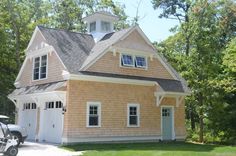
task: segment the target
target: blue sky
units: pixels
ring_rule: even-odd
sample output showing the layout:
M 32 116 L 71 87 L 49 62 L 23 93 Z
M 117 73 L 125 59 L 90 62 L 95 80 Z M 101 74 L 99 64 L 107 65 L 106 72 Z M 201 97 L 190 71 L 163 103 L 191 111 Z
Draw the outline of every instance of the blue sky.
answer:
M 167 38 L 172 34 L 169 30 L 171 28 L 178 24 L 178 22 L 177 20 L 163 19 L 158 18 L 159 13 L 160 15 L 161 10 L 154 10 L 152 6 L 151 0 L 142 0 L 139 9 L 139 15 L 141 18 L 140 22 L 139 20 L 139 25 L 144 32 L 152 42 L 154 41 L 158 41 L 158 42 Z M 122 4 L 125 4 L 126 8 L 125 7 L 125 12 L 130 18 L 127 20 L 131 20 L 136 14 L 136 9 L 138 5 L 139 0 L 113 0 Z

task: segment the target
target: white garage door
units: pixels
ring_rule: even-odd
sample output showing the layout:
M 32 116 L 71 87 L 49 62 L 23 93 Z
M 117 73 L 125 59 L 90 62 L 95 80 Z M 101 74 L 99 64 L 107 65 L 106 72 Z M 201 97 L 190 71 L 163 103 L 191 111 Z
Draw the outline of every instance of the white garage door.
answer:
M 44 119 L 43 124 L 44 122 L 43 135 L 43 140 L 46 142 L 57 143 L 61 143 L 62 134 L 63 130 L 63 120 L 62 107 L 62 103 L 59 101 L 56 101 L 52 102 L 46 102 L 46 110 L 45 108 L 43 115 L 44 113 Z
M 26 128 L 27 130 L 28 135 L 27 140 L 35 140 L 36 130 L 37 115 L 37 111 L 36 107 L 37 108 L 35 103 L 24 103 L 23 105 L 23 109 L 21 113 L 19 121 L 21 122 L 19 123 L 21 126 Z

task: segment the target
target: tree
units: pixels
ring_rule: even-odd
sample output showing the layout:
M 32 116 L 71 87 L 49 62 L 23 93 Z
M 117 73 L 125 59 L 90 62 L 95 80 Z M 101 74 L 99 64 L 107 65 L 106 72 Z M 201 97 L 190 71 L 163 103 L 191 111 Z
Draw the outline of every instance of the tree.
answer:
M 232 69 L 235 64 L 235 60 L 225 61 L 228 58 L 233 58 L 232 52 L 224 52 L 227 43 L 236 35 L 235 22 L 235 13 L 236 3 L 230 0 L 222 1 L 215 1 L 201 0 L 191 4 L 191 8 L 188 12 L 189 23 L 188 24 L 190 33 L 192 31 L 190 42 L 190 50 L 188 56 L 183 53 L 185 42 L 186 40 L 182 38 L 186 34 L 181 27 L 185 27 L 185 22 L 182 23 L 176 34 L 159 44 L 160 48 L 158 49 L 167 57 L 168 57 L 172 65 L 176 68 L 187 81 L 192 91 L 192 95 L 187 98 L 186 106 L 187 118 L 191 119 L 191 115 L 200 127 L 196 130 L 199 132 L 199 141 L 204 142 L 204 133 L 210 133 L 215 136 L 220 136 L 222 131 L 229 136 L 233 136 L 235 131 L 232 131 L 234 127 L 229 125 L 233 120 L 235 115 L 236 117 L 235 105 L 233 101 L 235 101 L 235 92 L 228 92 L 230 86 L 234 88 L 235 80 L 233 79 L 232 72 L 226 72 L 226 64 L 228 64 Z M 227 111 L 233 113 L 222 120 L 223 119 L 218 117 L 223 113 L 225 114 Z M 230 46 L 227 51 L 230 49 L 235 49 Z M 173 6 L 173 2 L 169 5 Z
M 181 27 L 184 33 L 185 41 L 185 46 L 186 46 L 185 50 L 185 54 L 188 55 L 189 55 L 190 47 L 190 42 L 191 36 L 193 32 L 190 31 L 189 24 L 189 11 L 194 4 L 189 0 L 152 0 L 152 2 L 154 9 L 158 9 L 159 8 L 163 10 L 163 12 L 158 16 L 161 18 L 166 18 L 178 20 L 181 25 L 182 25 Z

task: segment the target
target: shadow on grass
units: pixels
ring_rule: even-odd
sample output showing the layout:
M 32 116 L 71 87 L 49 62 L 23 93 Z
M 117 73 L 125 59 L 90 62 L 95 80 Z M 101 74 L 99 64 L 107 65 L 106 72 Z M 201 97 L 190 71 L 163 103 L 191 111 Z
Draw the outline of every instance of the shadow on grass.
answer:
M 168 143 L 114 143 L 106 144 L 108 143 L 102 144 L 78 144 L 72 145 L 62 146 L 62 148 L 66 148 L 67 150 L 78 151 L 94 150 L 99 151 L 107 151 L 105 150 L 113 151 L 132 150 L 143 150 L 143 151 L 147 150 L 158 151 L 158 150 L 163 151 L 187 151 L 204 152 L 208 152 L 214 150 L 214 148 L 219 147 L 219 145 L 209 145 L 203 144 L 205 145 L 199 144 L 188 143 L 182 142 L 183 143 L 175 142 L 170 142 Z

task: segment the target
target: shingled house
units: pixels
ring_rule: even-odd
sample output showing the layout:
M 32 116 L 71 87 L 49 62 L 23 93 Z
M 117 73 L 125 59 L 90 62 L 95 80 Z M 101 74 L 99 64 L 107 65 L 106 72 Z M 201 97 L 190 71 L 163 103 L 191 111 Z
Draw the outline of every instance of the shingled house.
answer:
M 15 103 L 17 110 L 16 119 L 18 124 L 27 128 L 28 132 L 28 139 L 44 142 L 62 143 L 85 142 L 108 141 L 142 141 L 150 140 L 154 141 L 161 140 L 184 140 L 186 135 L 185 124 L 184 97 L 190 93 L 185 82 L 179 75 L 156 50 L 141 29 L 137 26 L 132 27 L 115 32 L 113 23 L 119 19 L 115 16 L 106 12 L 97 12 L 83 19 L 88 25 L 88 34 L 37 26 L 34 32 L 26 50 L 26 57 L 20 70 L 15 82 L 16 89 L 8 97 Z

